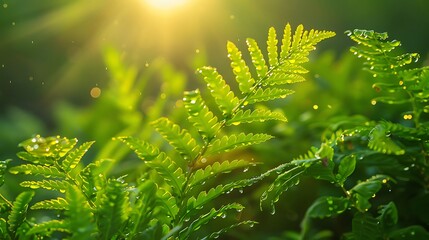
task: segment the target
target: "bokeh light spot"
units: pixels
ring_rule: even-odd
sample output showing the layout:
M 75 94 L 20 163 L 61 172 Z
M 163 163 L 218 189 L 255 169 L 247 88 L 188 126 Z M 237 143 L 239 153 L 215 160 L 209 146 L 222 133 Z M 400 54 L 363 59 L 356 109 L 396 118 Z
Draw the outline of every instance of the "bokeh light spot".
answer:
M 98 87 L 93 87 L 90 91 L 90 95 L 92 98 L 96 98 L 100 97 L 101 93 L 101 89 Z

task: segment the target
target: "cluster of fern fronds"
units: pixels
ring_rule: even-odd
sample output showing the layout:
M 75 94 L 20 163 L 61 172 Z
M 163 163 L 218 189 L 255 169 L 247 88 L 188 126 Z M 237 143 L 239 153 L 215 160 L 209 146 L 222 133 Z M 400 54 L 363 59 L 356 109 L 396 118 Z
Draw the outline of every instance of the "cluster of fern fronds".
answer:
M 364 30 L 346 31 L 346 35 L 359 44 L 351 48 L 351 52 L 359 58 L 363 59 L 365 68 L 376 81 L 372 87 L 381 95 L 369 102 L 373 105 L 380 104 L 400 104 L 408 110 L 392 118 L 402 120 L 398 122 L 360 118 L 343 118 L 324 134 L 320 148 L 313 147 L 309 152 L 298 159 L 275 168 L 271 172 L 281 172 L 262 197 L 260 201 L 270 200 L 272 207 L 282 193 L 298 183 L 304 176 L 328 181 L 339 191 L 317 198 L 308 209 L 301 225 L 301 232 L 290 233 L 293 239 L 322 239 L 335 236 L 330 230 L 319 227 L 315 222 L 325 218 L 332 218 L 342 215 L 349 218 L 350 222 L 343 221 L 342 225 L 349 225 L 350 231 L 337 233 L 336 237 L 341 236 L 345 239 L 429 239 L 429 233 L 426 229 L 429 222 L 424 212 L 429 211 L 427 203 L 429 182 L 428 171 L 429 130 L 427 118 L 429 95 L 429 67 L 411 68 L 407 67 L 418 60 L 418 53 L 402 53 L 395 51 L 401 42 L 388 40 L 387 34 Z M 346 89 L 343 91 L 353 91 L 353 89 Z M 414 206 L 410 207 L 411 202 Z
M 119 177 L 110 176 L 104 171 L 111 160 L 101 159 L 84 165 L 81 160 L 94 142 L 85 142 L 77 147 L 77 140 L 60 137 L 35 137 L 21 143 L 25 151 L 19 153 L 17 157 L 28 162 L 9 168 L 11 174 L 25 174 L 31 176 L 31 180 L 21 181 L 20 186 L 32 189 L 40 188 L 53 191 L 55 198 L 41 200 L 34 197 L 38 190 L 24 191 L 11 201 L 2 196 L 0 218 L 0 234 L 3 239 L 33 239 L 47 237 L 67 237 L 71 239 L 206 239 L 217 238 L 228 230 L 243 225 L 253 226 L 255 222 L 249 219 L 228 223 L 245 207 L 236 201 L 219 205 L 214 202 L 218 197 L 254 184 L 266 175 L 249 179 L 239 176 L 237 180 L 223 181 L 219 176 L 223 174 L 244 172 L 256 164 L 248 159 L 226 159 L 220 162 L 214 160 L 214 156 L 240 148 L 265 142 L 273 137 L 264 133 L 231 133 L 226 129 L 236 125 L 271 120 L 286 121 L 286 117 L 280 112 L 271 111 L 265 108 L 256 107 L 255 103 L 284 98 L 293 92 L 287 85 L 303 81 L 306 70 L 303 66 L 317 43 L 335 34 L 328 31 L 305 30 L 301 24 L 294 32 L 287 24 L 280 44 L 275 29 L 271 28 L 268 33 L 266 57 L 256 41 L 250 38 L 246 40 L 253 67 L 247 64 L 237 46 L 229 41 L 226 49 L 239 91 L 235 93 L 214 67 L 203 67 L 197 70 L 207 84 L 207 89 L 212 98 L 204 100 L 200 90 L 186 91 L 182 100 L 188 114 L 189 128 L 185 128 L 165 117 L 153 121 L 153 126 L 171 147 L 172 151 L 163 150 L 155 144 L 133 137 L 116 137 L 135 152 L 147 169 L 136 182 L 127 182 L 125 176 Z M 54 215 L 41 218 L 33 217 L 37 210 L 53 211 Z M 209 223 L 219 223 L 219 229 L 214 232 L 206 232 L 203 226 Z M 8 161 L 3 161 L 0 166 L 0 178 L 4 179 Z M 206 101 L 214 102 L 210 106 Z

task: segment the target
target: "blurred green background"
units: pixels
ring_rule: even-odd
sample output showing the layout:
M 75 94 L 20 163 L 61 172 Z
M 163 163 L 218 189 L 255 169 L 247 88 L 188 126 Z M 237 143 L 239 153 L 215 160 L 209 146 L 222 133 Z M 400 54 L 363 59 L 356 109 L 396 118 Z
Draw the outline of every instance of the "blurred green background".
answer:
M 371 76 L 361 71 L 361 64 L 348 53 L 351 42 L 342 32 L 357 28 L 388 32 L 391 38 L 402 41 L 404 51 L 420 53 L 423 64 L 428 63 L 429 41 L 429 1 L 371 0 L 349 1 L 327 0 L 189 0 L 176 8 L 162 9 L 151 6 L 144 0 L 100 0 L 50 1 L 0 0 L 0 155 L 2 159 L 13 158 L 18 150 L 17 144 L 35 134 L 76 137 L 83 141 L 96 140 L 92 154 L 93 158 L 107 157 L 121 160 L 128 153 L 110 138 L 120 135 L 134 135 L 147 139 L 153 137 L 149 122 L 160 116 L 170 116 L 178 123 L 186 117 L 180 110 L 182 92 L 203 86 L 202 81 L 195 74 L 195 69 L 204 65 L 215 66 L 233 86 L 228 59 L 226 55 L 226 41 L 233 41 L 245 52 L 245 38 L 250 37 L 256 39 L 263 49 L 269 26 L 275 26 L 279 36 L 288 21 L 294 28 L 301 23 L 306 29 L 331 30 L 337 32 L 337 36 L 320 44 L 309 65 L 308 82 L 292 87 L 298 92 L 284 101 L 270 103 L 270 107 L 284 111 L 289 120 L 287 124 L 263 123 L 251 129 L 272 134 L 278 138 L 252 150 L 258 160 L 263 160 L 266 170 L 304 153 L 312 145 L 317 144 L 324 129 L 343 116 L 354 116 L 358 122 L 361 114 L 372 119 L 388 119 L 404 121 L 398 113 L 402 109 L 389 110 L 382 106 L 371 106 L 370 99 L 377 94 L 371 87 Z M 295 191 L 285 195 L 290 200 L 281 206 L 277 222 L 267 213 L 258 212 L 258 198 L 260 194 L 257 189 L 248 204 L 254 204 L 253 217 L 256 221 L 274 221 L 259 227 L 265 231 L 285 229 L 284 223 L 298 226 L 300 217 L 317 194 L 312 190 L 299 191 L 299 197 L 293 197 Z M 138 163 L 125 161 L 121 170 L 112 170 L 112 174 L 119 174 L 133 168 Z

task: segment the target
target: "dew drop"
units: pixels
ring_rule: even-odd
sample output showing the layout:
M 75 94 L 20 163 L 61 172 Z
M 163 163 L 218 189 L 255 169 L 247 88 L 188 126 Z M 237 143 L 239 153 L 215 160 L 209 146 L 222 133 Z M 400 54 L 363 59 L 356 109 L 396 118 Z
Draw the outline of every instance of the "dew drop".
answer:
M 201 161 L 201 163 L 206 163 L 207 161 L 207 159 L 206 158 L 202 158 Z
M 250 168 L 245 168 L 244 167 L 243 172 L 247 172 L 249 169 Z
M 3 8 L 7 8 L 8 6 L 8 4 L 4 3 L 3 6 Z

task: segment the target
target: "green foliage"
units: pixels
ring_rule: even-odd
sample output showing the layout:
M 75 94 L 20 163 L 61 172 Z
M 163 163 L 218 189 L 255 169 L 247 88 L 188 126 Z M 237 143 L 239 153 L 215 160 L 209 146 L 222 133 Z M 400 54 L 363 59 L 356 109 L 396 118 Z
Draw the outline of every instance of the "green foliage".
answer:
M 307 210 L 301 224 L 301 232 L 294 235 L 296 239 L 315 239 L 327 230 L 316 226 L 317 218 L 336 218 L 340 215 L 348 216 L 351 232 L 340 232 L 335 234 L 345 239 L 426 239 L 429 233 L 421 224 L 426 225 L 427 221 L 421 219 L 418 215 L 402 212 L 407 206 L 398 210 L 395 203 L 402 204 L 390 193 L 393 187 L 400 192 L 411 192 L 427 196 L 428 177 L 427 152 L 428 131 L 427 126 L 427 118 L 424 114 L 428 99 L 426 95 L 428 77 L 428 68 L 405 68 L 411 63 L 418 60 L 418 54 L 398 53 L 393 52 L 400 45 L 400 41 L 387 41 L 387 34 L 363 30 L 346 31 L 347 35 L 360 45 L 351 48 L 351 53 L 364 60 L 365 69 L 378 81 L 372 87 L 381 95 L 371 101 L 372 106 L 381 103 L 389 104 L 405 104 L 404 108 L 409 108 L 405 113 L 399 113 L 405 121 L 395 122 L 365 119 L 359 122 L 352 118 L 343 118 L 341 123 L 335 121 L 325 133 L 320 148 L 312 148 L 309 153 L 291 162 L 270 170 L 279 173 L 261 199 L 261 203 L 270 198 L 271 204 L 277 202 L 282 193 L 305 178 L 322 179 L 330 182 L 333 192 L 317 198 Z M 400 216 L 407 216 L 407 221 L 399 221 Z M 267 198 L 267 193 L 271 193 L 271 197 Z M 414 124 L 410 124 L 411 118 Z
M 262 50 L 254 39 L 246 39 L 252 65 L 247 64 L 237 46 L 231 42 L 226 43 L 233 74 L 238 85 L 239 92 L 234 92 L 235 87 L 228 84 L 214 67 L 202 67 L 197 70 L 207 84 L 207 89 L 212 98 L 206 99 L 210 104 L 204 103 L 205 92 L 198 89 L 184 92 L 183 105 L 188 115 L 188 124 L 180 125 L 165 117 L 152 120 L 151 125 L 171 147 L 167 147 L 131 136 L 115 138 L 130 148 L 143 162 L 143 172 L 134 172 L 141 175 L 136 179 L 128 181 L 128 176 L 114 177 L 108 173 L 113 162 L 103 158 L 84 165 L 83 159 L 94 142 L 90 141 L 77 145 L 77 140 L 58 136 L 44 138 L 38 135 L 19 144 L 25 151 L 18 153 L 18 157 L 27 162 L 10 168 L 9 173 L 29 175 L 30 179 L 19 182 L 22 187 L 34 189 L 43 188 L 54 192 L 54 198 L 39 200 L 31 206 L 30 210 L 46 210 L 65 213 L 59 219 L 49 218 L 43 222 L 31 220 L 26 226 L 25 237 L 30 238 L 49 237 L 53 235 L 75 239 L 212 239 L 242 225 L 254 226 L 255 221 L 238 218 L 245 206 L 238 202 L 216 203 L 219 197 L 255 184 L 266 176 L 245 178 L 249 168 L 258 165 L 251 159 L 218 159 L 229 152 L 269 141 L 274 136 L 264 133 L 230 131 L 236 125 L 275 120 L 285 122 L 287 118 L 279 111 L 272 111 L 254 103 L 284 98 L 293 92 L 287 85 L 305 80 L 303 74 L 308 73 L 302 64 L 308 61 L 308 55 L 321 40 L 334 36 L 333 31 L 305 31 L 300 24 L 291 38 L 291 28 L 289 24 L 285 27 L 281 50 L 276 46 L 278 42 L 274 28 L 269 29 L 267 44 L 268 65 Z M 107 63 L 116 70 L 115 79 L 129 79 L 122 84 L 118 84 L 111 92 L 119 96 L 131 94 L 128 105 L 135 105 L 139 95 L 133 90 L 135 73 L 132 69 L 126 70 L 116 61 L 115 52 L 107 52 Z M 4 235 L 13 238 L 25 219 L 29 203 L 33 196 L 33 192 L 24 192 L 10 205 L 7 234 L 2 228 Z M 204 230 L 208 223 L 230 221 L 232 224 L 220 224 L 216 230 Z M 301 168 L 294 176 L 303 173 Z

